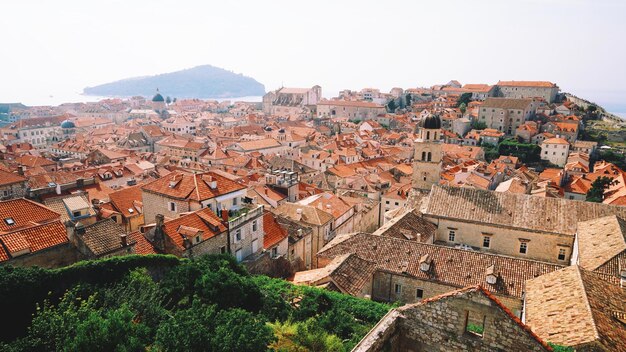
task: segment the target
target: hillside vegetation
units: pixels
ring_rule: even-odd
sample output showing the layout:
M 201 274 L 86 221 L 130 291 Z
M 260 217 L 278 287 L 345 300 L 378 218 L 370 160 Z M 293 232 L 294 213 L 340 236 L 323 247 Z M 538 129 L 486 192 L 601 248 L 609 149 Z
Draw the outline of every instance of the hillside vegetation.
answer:
M 259 96 L 265 94 L 265 89 L 263 85 L 252 78 L 216 67 L 209 65 L 204 65 L 188 69 L 152 76 L 131 78 L 85 88 L 82 92 L 87 95 L 128 97 L 135 96 L 142 96 L 151 97 L 158 87 L 164 95 L 180 98 L 226 98 L 250 96 Z
M 283 280 L 251 275 L 229 255 L 207 256 L 192 260 L 180 259 L 170 256 L 153 255 L 120 257 L 97 261 L 83 262 L 66 268 L 54 269 L 0 267 L 0 307 L 4 313 L 6 329 L 1 329 L 0 351 L 181 351 L 262 351 L 267 350 L 292 351 L 349 351 L 389 309 L 387 305 L 310 287 L 295 286 Z

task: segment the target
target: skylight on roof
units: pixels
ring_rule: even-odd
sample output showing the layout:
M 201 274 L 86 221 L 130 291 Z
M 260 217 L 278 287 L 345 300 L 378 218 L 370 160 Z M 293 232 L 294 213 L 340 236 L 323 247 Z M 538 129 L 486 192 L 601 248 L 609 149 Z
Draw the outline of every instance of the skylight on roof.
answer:
M 133 213 L 134 211 L 134 209 L 130 208 L 128 210 L 129 213 Z
M 15 222 L 13 218 L 9 217 L 10 218 L 5 218 L 4 221 L 7 225 L 11 226 L 15 224 Z

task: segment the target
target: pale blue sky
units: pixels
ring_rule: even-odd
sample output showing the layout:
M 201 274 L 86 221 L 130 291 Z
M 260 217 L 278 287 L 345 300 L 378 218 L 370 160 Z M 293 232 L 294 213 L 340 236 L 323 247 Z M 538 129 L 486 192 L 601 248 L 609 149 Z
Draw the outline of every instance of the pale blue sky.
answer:
M 341 89 L 379 88 L 427 86 L 456 79 L 464 83 L 495 83 L 499 80 L 549 80 L 558 83 L 561 88 L 603 103 L 626 105 L 626 1 L 605 0 L 442 1 L 245 1 L 70 1 L 14 1 L 3 2 L 0 35 L 3 48 L 0 55 L 0 101 L 35 102 L 40 97 L 80 92 L 83 87 L 134 76 L 162 73 L 204 64 L 211 64 L 253 77 L 270 89 L 285 86 L 307 87 L 318 84 L 324 88 L 324 95 L 331 96 Z

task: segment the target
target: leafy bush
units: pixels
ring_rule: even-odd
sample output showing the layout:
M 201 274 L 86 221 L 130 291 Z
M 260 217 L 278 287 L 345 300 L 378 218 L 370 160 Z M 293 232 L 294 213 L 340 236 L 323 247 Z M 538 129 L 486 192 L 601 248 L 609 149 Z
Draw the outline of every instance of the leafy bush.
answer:
M 87 262 L 56 270 L 0 267 L 0 300 L 8 307 L 7 301 L 27 310 L 12 310 L 11 319 L 26 322 L 13 331 L 13 336 L 3 337 L 0 349 L 10 351 L 36 350 L 117 351 L 173 350 L 216 351 L 264 351 L 270 346 L 291 344 L 295 351 L 345 351 L 355 345 L 388 310 L 389 306 L 311 287 L 295 286 L 282 280 L 250 275 L 229 254 L 181 260 L 170 256 L 126 257 Z M 34 294 L 26 289 L 27 285 L 34 285 Z

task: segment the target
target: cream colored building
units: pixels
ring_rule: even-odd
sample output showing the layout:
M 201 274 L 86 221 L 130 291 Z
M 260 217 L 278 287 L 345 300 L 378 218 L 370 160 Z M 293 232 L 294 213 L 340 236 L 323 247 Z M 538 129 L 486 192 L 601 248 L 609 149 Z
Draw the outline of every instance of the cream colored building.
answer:
M 495 192 L 471 188 L 434 185 L 432 189 L 423 216 L 438 226 L 435 243 L 475 251 L 487 252 L 504 255 L 560 264 L 570 264 L 578 222 L 585 221 L 608 215 L 626 216 L 626 207 L 614 206 L 595 203 L 502 192 Z
M 504 98 L 487 98 L 483 104 L 479 108 L 479 112 L 478 121 L 486 124 L 487 128 L 495 129 L 508 135 L 513 135 L 516 129 L 523 124 L 534 115 L 536 108 L 532 99 Z
M 541 159 L 546 160 L 555 165 L 562 167 L 567 163 L 567 159 L 569 154 L 569 149 L 570 145 L 568 141 L 559 137 L 544 140 L 541 144 Z
M 499 95 L 508 98 L 541 98 L 550 103 L 554 102 L 559 91 L 559 87 L 555 83 L 544 81 L 499 81 L 497 85 Z
M 386 110 L 384 106 L 368 101 L 356 101 L 334 100 L 323 100 L 317 104 L 317 116 L 320 118 L 347 118 L 351 120 L 357 120 L 361 121 L 375 119 L 378 115 L 385 114 Z

